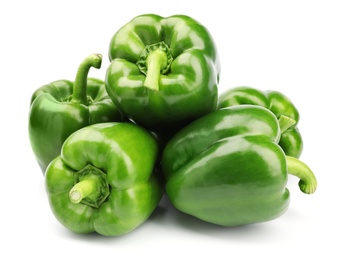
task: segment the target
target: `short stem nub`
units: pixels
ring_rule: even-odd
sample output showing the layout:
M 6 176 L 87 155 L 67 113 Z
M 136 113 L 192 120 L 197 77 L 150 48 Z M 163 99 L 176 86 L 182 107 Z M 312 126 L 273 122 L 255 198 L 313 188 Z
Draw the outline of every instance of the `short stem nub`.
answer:
M 69 192 L 69 197 L 71 202 L 76 204 L 81 203 L 91 207 L 98 208 L 106 199 L 109 196 L 110 192 L 109 186 L 106 179 L 106 174 L 99 169 L 89 164 L 79 171 L 74 173 L 74 185 Z
M 296 124 L 296 121 L 293 119 L 289 117 L 282 115 L 281 115 L 278 121 L 279 121 L 279 123 L 281 134 L 283 133 L 292 126 Z
M 101 67 L 102 59 L 102 55 L 100 54 L 93 54 L 84 59 L 84 60 L 80 65 L 78 69 L 74 83 L 73 90 L 72 102 L 77 103 L 86 104 L 87 102 L 87 79 L 90 68 L 93 67 L 98 69 Z
M 82 199 L 87 197 L 92 194 L 96 192 L 98 188 L 97 181 L 93 179 L 88 179 L 79 182 L 73 186 L 74 187 L 70 190 L 69 195 L 71 202 L 76 203 L 80 203 Z
M 140 56 L 139 60 L 138 60 L 137 64 L 141 72 L 145 74 L 146 76 L 143 86 L 156 91 L 160 90 L 159 89 L 160 81 L 160 76 L 168 72 L 173 59 L 171 52 L 168 46 L 164 42 L 160 42 L 151 45 L 147 45 Z
M 315 192 L 317 187 L 317 181 L 315 176 L 311 169 L 305 163 L 294 157 L 288 156 L 286 156 L 287 162 L 288 173 L 300 178 L 299 185 L 301 191 L 307 194 L 311 194 Z
M 147 63 L 147 73 L 146 78 L 144 82 L 144 86 L 150 89 L 158 91 L 159 89 L 159 83 L 161 71 L 166 65 L 167 63 L 167 59 L 166 54 L 162 51 L 157 50 L 152 52 L 148 54 L 146 65 Z

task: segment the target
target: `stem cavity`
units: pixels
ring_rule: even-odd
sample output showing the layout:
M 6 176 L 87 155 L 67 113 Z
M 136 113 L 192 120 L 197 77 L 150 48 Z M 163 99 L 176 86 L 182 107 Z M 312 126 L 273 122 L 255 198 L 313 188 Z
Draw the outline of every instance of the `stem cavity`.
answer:
M 307 194 L 311 194 L 315 192 L 317 187 L 317 181 L 315 176 L 311 169 L 304 163 L 298 159 L 294 157 L 288 156 L 286 156 L 287 162 L 288 173 L 300 178 L 300 180 L 298 184 L 302 192 Z
M 93 54 L 91 55 L 90 55 L 86 58 L 84 60 L 80 65 L 78 69 L 74 83 L 73 89 L 72 102 L 76 103 L 87 104 L 87 79 L 89 71 L 91 67 L 98 69 L 101 67 L 102 59 L 102 55 L 100 54 Z
M 146 78 L 144 82 L 144 86 L 155 91 L 159 91 L 160 75 L 166 74 L 169 71 L 171 63 L 172 63 L 173 59 L 171 52 L 168 46 L 164 42 L 160 42 L 151 45 L 147 45 L 144 49 L 140 56 L 139 61 L 138 59 L 137 65 L 142 73 L 146 74 Z

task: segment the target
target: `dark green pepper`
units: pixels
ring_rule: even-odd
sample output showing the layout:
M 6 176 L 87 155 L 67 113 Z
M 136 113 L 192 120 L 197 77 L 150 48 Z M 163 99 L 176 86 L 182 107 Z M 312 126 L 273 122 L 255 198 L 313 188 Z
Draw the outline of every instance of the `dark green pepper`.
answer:
M 136 17 L 124 26 L 112 37 L 109 48 L 109 57 L 111 62 L 106 75 L 106 89 L 116 106 L 133 121 L 153 131 L 166 131 L 179 128 L 191 121 L 216 109 L 217 104 L 218 86 L 220 71 L 219 58 L 212 37 L 205 27 L 190 17 L 179 15 L 164 18 L 160 16 L 151 14 Z
M 289 190 L 286 188 L 288 173 L 300 177 L 299 187 L 302 191 L 309 194 L 315 191 L 317 184 L 316 178 L 310 168 L 298 159 L 286 155 L 278 144 L 281 132 L 279 122 L 274 114 L 266 108 L 252 105 L 240 105 L 226 108 L 210 113 L 196 120 L 175 134 L 165 147 L 162 158 L 162 167 L 166 180 L 166 191 L 171 202 L 179 210 L 208 222 L 224 226 L 233 226 L 268 221 L 276 218 L 287 210 L 289 203 Z M 289 120 L 280 120 L 283 124 Z
M 244 86 L 230 89 L 221 94 L 219 98 L 218 104 L 218 108 L 222 108 L 237 105 L 245 104 L 249 104 L 261 106 L 267 108 L 273 112 L 278 118 L 283 115 L 293 119 L 297 122 L 282 133 L 279 142 L 279 144 L 287 155 L 299 158 L 302 152 L 303 148 L 303 140 L 298 128 L 299 116 L 299 112 L 295 106 L 288 97 L 281 93 L 277 91 L 263 91 L 253 88 Z
M 32 148 L 41 169 L 44 172 L 49 163 L 60 154 L 61 147 L 66 138 L 72 133 L 85 126 L 101 122 L 118 121 L 123 121 L 122 113 L 118 110 L 109 97 L 106 92 L 104 82 L 101 80 L 87 77 L 90 67 L 100 68 L 102 59 L 101 54 L 94 54 L 87 57 L 80 65 L 74 82 L 67 80 L 59 80 L 43 86 L 36 90 L 31 97 L 31 101 L 29 117 L 29 135 Z
M 51 162 L 46 171 L 46 185 L 51 209 L 60 223 L 70 230 L 79 233 L 86 233 L 95 232 L 107 236 L 117 236 L 125 234 L 133 230 L 145 221 L 156 207 L 162 197 L 162 189 L 154 173 L 158 154 L 158 147 L 155 138 L 146 130 L 132 123 L 101 123 L 88 126 L 77 131 L 67 138 L 62 148 L 62 153 Z

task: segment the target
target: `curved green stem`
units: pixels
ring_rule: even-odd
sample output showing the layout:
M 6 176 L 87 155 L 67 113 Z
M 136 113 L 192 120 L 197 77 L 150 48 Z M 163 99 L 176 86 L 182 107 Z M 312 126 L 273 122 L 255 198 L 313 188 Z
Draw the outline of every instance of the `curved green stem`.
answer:
M 98 181 L 94 179 L 87 179 L 82 181 L 81 181 L 74 185 L 72 189 L 70 190 L 69 195 L 71 202 L 75 203 L 79 203 L 83 200 L 82 199 L 87 197 L 96 192 L 97 192 L 98 188 Z
M 90 68 L 93 67 L 98 69 L 101 67 L 102 59 L 102 55 L 100 54 L 94 54 L 90 55 L 86 58 L 84 60 L 80 65 L 78 69 L 74 83 L 73 90 L 72 102 L 77 103 L 86 104 L 87 102 L 87 79 Z
M 301 191 L 307 194 L 311 194 L 314 193 L 317 187 L 317 181 L 315 176 L 311 169 L 304 163 L 298 159 L 294 157 L 288 156 L 286 156 L 287 161 L 288 173 L 300 178 L 299 185 Z
M 279 123 L 281 134 L 283 133 L 297 122 L 293 119 L 289 117 L 282 115 L 281 115 L 278 121 L 279 121 Z

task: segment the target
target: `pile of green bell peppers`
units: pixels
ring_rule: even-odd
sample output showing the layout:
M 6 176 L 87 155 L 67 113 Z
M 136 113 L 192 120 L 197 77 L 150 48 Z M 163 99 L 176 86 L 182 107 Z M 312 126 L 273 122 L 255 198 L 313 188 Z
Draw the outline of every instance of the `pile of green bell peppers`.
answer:
M 193 18 L 183 15 L 163 17 L 151 13 L 136 17 L 116 31 L 110 41 L 108 55 L 110 63 L 106 70 L 106 80 L 87 77 L 91 68 L 101 69 L 102 54 L 91 54 L 80 63 L 74 80 L 56 80 L 39 88 L 31 95 L 28 130 L 32 150 L 44 176 L 50 208 L 58 221 L 66 228 L 77 233 L 88 233 L 95 232 L 105 236 L 118 236 L 126 234 L 143 224 L 156 209 L 164 195 L 168 197 L 175 208 L 193 217 L 221 226 L 234 226 L 269 221 L 281 216 L 288 208 L 290 201 L 290 193 L 287 187 L 289 173 L 299 178 L 299 188 L 303 193 L 312 194 L 316 191 L 317 181 L 310 167 L 300 160 L 303 147 L 303 140 L 298 128 L 299 111 L 287 96 L 278 91 L 265 91 L 249 87 L 236 87 L 219 94 L 220 60 L 215 43 L 208 29 Z

